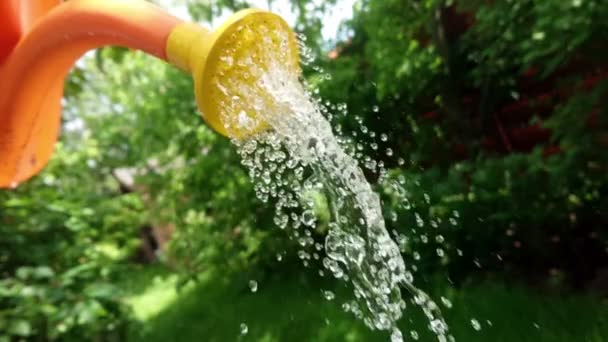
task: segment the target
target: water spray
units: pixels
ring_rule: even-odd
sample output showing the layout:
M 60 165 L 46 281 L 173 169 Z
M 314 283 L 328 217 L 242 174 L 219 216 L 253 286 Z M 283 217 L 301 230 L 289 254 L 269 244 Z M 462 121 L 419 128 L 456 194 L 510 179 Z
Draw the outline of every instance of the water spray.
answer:
M 8 0 L 0 3 L 1 13 L 8 18 L 0 23 L 0 187 L 12 187 L 38 173 L 50 159 L 59 131 L 64 79 L 76 60 L 88 50 L 109 45 L 117 45 L 137 49 L 161 59 L 192 75 L 197 105 L 205 121 L 216 131 L 232 139 L 248 171 L 258 197 L 262 202 L 272 198 L 275 205 L 274 221 L 282 230 L 287 228 L 302 248 L 298 254 L 306 266 L 311 255 L 305 249 L 314 245 L 317 251 L 324 247 L 312 238 L 316 228 L 313 207 L 306 195 L 322 189 L 326 193 L 331 210 L 329 230 L 325 238 L 323 265 L 334 277 L 350 282 L 355 299 L 343 306 L 371 328 L 391 332 L 391 341 L 403 341 L 403 336 L 398 324 L 407 306 L 401 291 L 404 287 L 429 320 L 429 328 L 441 342 L 452 338 L 437 304 L 413 284 L 413 274 L 407 269 L 398 247 L 386 229 L 380 198 L 372 188 L 354 157 L 346 152 L 323 113 L 324 107 L 315 100 L 301 80 L 299 45 L 294 33 L 279 16 L 266 11 L 251 9 L 236 13 L 214 32 L 195 24 L 184 22 L 142 0 L 46 0 L 32 1 Z M 305 168 L 313 171 L 313 177 L 303 177 Z

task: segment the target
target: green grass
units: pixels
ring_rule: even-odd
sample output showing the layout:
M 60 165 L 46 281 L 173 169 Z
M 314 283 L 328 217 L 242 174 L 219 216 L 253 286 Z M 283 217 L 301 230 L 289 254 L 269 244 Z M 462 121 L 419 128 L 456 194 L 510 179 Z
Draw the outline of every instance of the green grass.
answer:
M 208 275 L 199 285 L 187 287 L 178 293 L 175 289 L 176 277 L 158 267 L 133 273 L 124 287 L 130 294 L 129 301 L 143 325 L 131 331 L 130 340 L 150 342 L 161 341 L 258 341 L 263 342 L 286 341 L 389 341 L 388 333 L 371 332 L 360 322 L 340 309 L 341 300 L 347 296 L 344 288 L 333 289 L 339 294 L 334 301 L 326 301 L 321 294 L 322 288 L 330 288 L 331 284 L 320 284 L 309 281 L 305 276 L 276 277 L 259 281 L 259 290 L 254 294 L 248 289 L 246 278 L 227 278 Z M 459 290 L 449 289 L 441 292 L 453 302 L 453 308 L 443 310 L 451 331 L 458 341 L 468 342 L 483 341 L 595 342 L 608 341 L 608 307 L 597 298 L 580 296 L 561 297 L 537 293 L 519 288 L 511 289 L 495 285 L 485 284 L 476 287 Z M 415 329 L 420 335 L 419 341 L 435 341 L 426 328 L 426 322 L 419 311 L 411 305 L 401 323 L 405 336 Z M 471 324 L 473 317 L 482 324 L 482 331 L 475 331 Z M 240 323 L 245 323 L 250 330 L 246 335 L 240 336 Z

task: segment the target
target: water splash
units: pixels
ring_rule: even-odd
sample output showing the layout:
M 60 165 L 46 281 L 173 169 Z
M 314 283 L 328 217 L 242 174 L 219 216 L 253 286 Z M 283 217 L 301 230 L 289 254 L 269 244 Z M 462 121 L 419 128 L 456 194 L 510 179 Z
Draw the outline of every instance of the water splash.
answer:
M 249 331 L 247 324 L 243 323 L 241 323 L 239 327 L 240 328 L 240 332 L 241 336 L 247 335 Z
M 251 292 L 256 293 L 258 289 L 258 285 L 257 281 L 253 280 L 250 280 L 248 284 Z
M 472 326 L 474 330 L 479 331 L 482 329 L 480 322 L 476 319 L 474 318 L 470 320 Z
M 238 44 L 238 35 L 221 58 L 220 68 L 239 77 L 220 77 L 215 80 L 216 91 L 223 94 L 221 118 L 228 133 L 240 137 L 233 140 L 254 184 L 257 197 L 263 201 L 273 201 L 276 210 L 274 221 L 279 228 L 287 230 L 300 246 L 298 256 L 306 267 L 322 246 L 315 238 L 319 229 L 328 228 L 324 243 L 326 256 L 321 263 L 335 277 L 351 283 L 355 299 L 342 307 L 365 322 L 368 327 L 391 332 L 391 341 L 403 341 L 403 336 L 397 325 L 407 307 L 400 289 L 407 289 L 429 320 L 429 329 L 437 335 L 439 341 L 452 340 L 439 308 L 432 299 L 413 284 L 414 276 L 406 267 L 398 246 L 391 238 L 386 228 L 379 197 L 372 189 L 356 159 L 362 148 L 357 145 L 352 149 L 353 141 L 334 134 L 327 118 L 327 105 L 320 103 L 306 87 L 297 70 L 288 67 L 298 63 L 286 49 L 276 49 L 271 47 L 287 46 L 290 37 L 281 30 L 275 30 L 272 23 L 253 27 L 244 25 L 237 31 L 244 36 L 265 37 L 256 45 L 243 48 Z M 366 168 L 382 172 L 384 166 L 368 157 L 363 163 Z M 331 216 L 324 222 L 319 222 L 318 213 L 320 206 L 326 206 Z M 304 62 L 308 64 L 310 57 L 302 45 Z M 373 134 L 362 127 L 361 133 L 368 135 Z M 417 217 L 418 226 L 423 226 L 422 218 Z M 386 141 L 389 137 L 382 135 L 379 140 Z

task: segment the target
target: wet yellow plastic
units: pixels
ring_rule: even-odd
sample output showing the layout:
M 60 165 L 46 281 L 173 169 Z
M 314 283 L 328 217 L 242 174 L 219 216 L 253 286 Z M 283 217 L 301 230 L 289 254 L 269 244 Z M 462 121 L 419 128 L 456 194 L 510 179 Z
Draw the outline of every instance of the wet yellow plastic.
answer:
M 212 81 L 218 70 L 219 57 L 224 48 L 230 48 L 225 45 L 232 33 L 243 24 L 251 25 L 262 24 L 267 21 L 272 21 L 280 25 L 276 26 L 287 31 L 291 37 L 289 47 L 296 61 L 299 60 L 299 52 L 295 35 L 286 22 L 279 16 L 267 11 L 256 9 L 247 9 L 236 13 L 228 19 L 216 30 L 211 32 L 195 24 L 187 23 L 182 24 L 173 29 L 167 41 L 167 48 L 166 53 L 169 62 L 192 75 L 194 82 L 196 100 L 198 108 L 206 122 L 217 132 L 228 137 L 242 138 L 243 132 L 233 131 L 229 134 L 224 126 L 220 117 L 220 99 L 211 96 Z M 264 125 L 260 125 L 253 130 L 248 130 L 248 135 L 264 129 Z M 224 73 L 224 77 L 239 77 L 239 75 L 232 75 Z M 300 68 L 294 64 L 293 68 Z

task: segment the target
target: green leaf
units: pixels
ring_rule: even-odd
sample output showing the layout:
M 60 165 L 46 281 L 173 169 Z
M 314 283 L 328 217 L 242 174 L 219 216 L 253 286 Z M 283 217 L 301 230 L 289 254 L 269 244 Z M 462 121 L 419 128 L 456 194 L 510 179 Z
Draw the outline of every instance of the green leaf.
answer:
M 19 267 L 16 272 L 17 277 L 20 279 L 25 280 L 29 278 L 32 273 L 32 268 L 30 267 Z
M 100 284 L 95 284 L 88 286 L 85 290 L 85 294 L 90 297 L 98 298 L 103 299 L 110 299 L 115 298 L 118 292 L 118 288 L 112 284 L 104 283 L 98 283 Z
M 80 276 L 84 273 L 88 272 L 94 269 L 95 269 L 96 265 L 91 263 L 89 263 L 85 264 L 79 265 L 70 269 L 66 272 L 61 275 L 61 276 L 64 280 L 68 280 Z
M 29 322 L 25 320 L 18 320 L 11 322 L 11 323 L 8 330 L 10 334 L 12 334 L 18 336 L 26 337 L 31 335 L 32 334 L 32 330 L 31 326 Z
M 43 278 L 50 278 L 54 276 L 55 274 L 53 270 L 50 267 L 46 266 L 40 266 L 33 269 L 33 275 L 38 278 L 42 279 Z
M 89 324 L 95 321 L 100 317 L 106 314 L 106 310 L 103 307 L 98 301 L 94 300 L 90 300 L 83 303 L 79 303 L 75 308 L 78 312 L 77 321 L 79 325 Z

